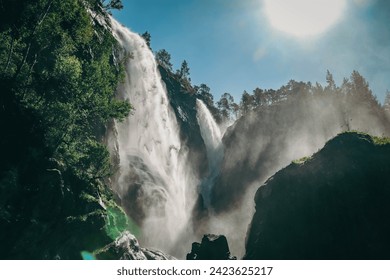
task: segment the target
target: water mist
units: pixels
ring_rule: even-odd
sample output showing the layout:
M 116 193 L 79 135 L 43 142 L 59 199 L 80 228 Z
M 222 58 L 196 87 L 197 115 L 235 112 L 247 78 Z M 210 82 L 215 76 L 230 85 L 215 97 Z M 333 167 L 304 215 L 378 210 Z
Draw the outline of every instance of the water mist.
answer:
M 190 225 L 191 213 L 196 197 L 196 188 L 197 182 L 191 174 L 187 165 L 187 147 L 180 142 L 179 129 L 174 113 L 170 107 L 165 88 L 161 80 L 153 54 L 142 38 L 121 25 L 112 18 L 112 27 L 114 35 L 124 50 L 123 59 L 126 59 L 125 66 L 125 81 L 119 88 L 118 97 L 130 101 L 134 109 L 127 119 L 121 123 L 116 123 L 113 134 L 116 142 L 116 151 L 119 156 L 119 171 L 114 183 L 114 189 L 117 193 L 126 212 L 141 225 L 141 234 L 139 238 L 142 246 L 155 247 L 172 254 L 177 254 L 179 235 L 186 231 Z
M 200 128 L 201 135 L 206 146 L 209 169 L 209 173 L 208 177 L 204 179 L 201 185 L 200 191 L 202 195 L 205 206 L 208 207 L 210 206 L 210 194 L 213 183 L 219 172 L 221 163 L 223 159 L 223 153 L 222 136 L 219 128 L 213 117 L 210 112 L 206 106 L 201 100 L 197 99 L 196 101 L 197 109 L 197 118 Z

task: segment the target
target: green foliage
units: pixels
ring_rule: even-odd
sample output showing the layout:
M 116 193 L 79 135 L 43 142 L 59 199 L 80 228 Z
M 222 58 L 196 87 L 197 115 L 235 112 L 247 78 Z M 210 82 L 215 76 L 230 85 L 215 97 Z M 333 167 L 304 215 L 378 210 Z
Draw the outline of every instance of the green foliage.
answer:
M 169 71 L 172 72 L 172 64 L 170 60 L 171 60 L 171 55 L 164 49 L 162 49 L 157 52 L 155 56 L 158 64 L 160 65 Z
M 276 90 L 270 89 L 264 89 L 256 88 L 251 95 L 246 91 L 243 92 L 239 107 L 240 115 L 245 115 L 254 110 L 260 110 L 265 107 L 287 102 L 304 102 L 327 99 L 331 102 L 339 104 L 346 115 L 359 108 L 363 108 L 374 115 L 382 115 L 384 111 L 388 110 L 389 105 L 386 99 L 383 108 L 379 104 L 376 97 L 369 88 L 369 84 L 359 72 L 353 71 L 349 79 L 345 78 L 341 86 L 337 86 L 332 75 L 328 70 L 326 74 L 326 85 L 324 87 L 317 82 L 314 86 L 309 82 L 299 82 L 291 80 L 285 85 Z
M 222 119 L 226 121 L 229 121 L 233 119 L 237 118 L 238 111 L 239 107 L 238 106 L 234 101 L 234 99 L 232 95 L 228 93 L 224 93 L 221 97 L 219 101 L 217 102 L 217 106 L 220 112 Z
M 372 140 L 375 145 L 386 145 L 390 144 L 390 138 L 386 137 L 380 137 L 372 136 Z
M 123 5 L 121 0 L 111 0 L 106 6 L 106 8 L 111 9 L 119 9 L 119 10 L 123 8 Z
M 293 163 L 300 165 L 304 164 L 305 163 L 313 157 L 304 157 L 297 160 L 294 160 Z
M 206 84 L 202 84 L 199 86 L 194 86 L 194 90 L 197 98 L 203 101 L 213 116 L 217 123 L 220 123 L 222 120 L 221 116 L 221 112 L 215 107 L 214 102 L 213 93 L 212 95 L 211 90 Z
M 336 85 L 332 75 L 329 70 L 327 70 L 326 79 L 327 84 L 325 88 L 326 89 L 331 91 L 335 91 L 336 89 Z
M 214 101 L 213 96 L 210 90 L 212 90 L 205 84 L 201 84 L 200 86 L 196 86 L 195 88 L 197 97 L 203 101 L 207 107 L 209 107 L 213 106 Z
M 248 93 L 249 92 L 244 91 L 241 97 L 240 107 L 241 109 L 242 114 L 246 114 L 253 108 L 252 103 L 253 105 L 253 96 Z
M 177 75 L 178 75 L 180 79 L 189 81 L 190 82 L 191 80 L 189 76 L 190 76 L 190 70 L 188 64 L 186 60 L 184 60 L 181 65 L 181 68 L 177 70 Z
M 84 168 L 88 165 L 95 166 L 94 171 L 84 171 L 89 173 L 89 178 L 94 178 L 93 173 L 102 174 L 97 170 L 106 168 L 105 163 L 99 155 L 107 157 L 104 148 L 100 147 L 94 133 L 97 127 L 104 125 L 111 118 L 123 119 L 128 113 L 130 109 L 129 104 L 114 99 L 115 90 L 121 73 L 112 63 L 112 49 L 116 42 L 103 26 L 92 26 L 91 17 L 78 0 L 58 1 L 32 1 L 22 13 L 24 20 L 20 23 L 16 21 L 18 33 L 8 30 L 4 31 L 1 37 L 4 42 L 0 51 L 1 61 L 6 61 L 1 67 L 0 77 L 11 85 L 9 93 L 22 109 L 32 111 L 44 132 L 45 142 L 50 156 L 63 163 L 64 168 L 74 168 L 77 164 Z
M 354 130 L 353 130 L 339 134 L 340 135 L 346 134 L 355 135 L 359 136 L 360 138 L 364 138 L 375 145 L 381 146 L 382 145 L 386 145 L 390 144 L 390 138 L 388 137 L 383 137 L 373 136 L 369 134 Z
M 128 230 L 134 234 L 135 236 L 139 236 L 140 232 L 138 227 L 136 226 L 134 222 L 132 222 L 120 208 L 116 207 L 110 207 L 106 209 L 107 213 L 107 216 L 105 228 L 106 231 L 108 236 L 110 236 L 113 240 L 120 236 L 123 231 Z
M 103 183 L 112 172 L 108 150 L 102 143 L 105 126 L 112 119 L 123 120 L 132 109 L 129 103 L 115 99 L 116 87 L 123 77 L 123 67 L 115 64 L 119 46 L 103 22 L 106 15 L 105 10 L 122 7 L 121 1 L 79 0 L 37 0 L 25 1 L 17 0 L 1 2 L 0 7 L 0 85 L 2 92 L 0 99 L 0 124 L 3 130 L 0 142 L 0 152 L 2 156 L 0 163 L 0 210 L 0 222 L 6 222 L 7 227 L 3 230 L 4 234 L 13 234 L 12 240 L 0 233 L 0 241 L 9 243 L 0 257 L 10 256 L 12 251 L 17 258 L 21 256 L 15 244 L 46 237 L 50 244 L 50 231 L 60 229 L 67 233 L 83 229 L 99 231 L 99 227 L 93 229 L 89 228 L 100 223 L 107 214 L 93 198 L 104 188 Z M 92 248 L 105 240 L 103 234 L 95 240 L 69 238 L 72 244 L 66 252 L 78 244 L 88 244 Z M 31 250 L 29 258 L 42 257 L 53 258 L 56 253 Z
M 147 32 L 144 32 L 141 36 L 145 41 L 148 47 L 151 48 L 151 37 L 150 33 L 146 31 Z

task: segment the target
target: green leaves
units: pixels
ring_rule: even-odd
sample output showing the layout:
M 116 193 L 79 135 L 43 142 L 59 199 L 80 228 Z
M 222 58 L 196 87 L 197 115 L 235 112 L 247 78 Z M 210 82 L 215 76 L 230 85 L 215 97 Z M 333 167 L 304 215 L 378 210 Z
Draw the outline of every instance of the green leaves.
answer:
M 104 162 L 100 156 L 109 157 L 103 148 L 99 146 L 94 134 L 96 127 L 101 126 L 111 118 L 123 119 L 130 111 L 130 105 L 125 102 L 114 100 L 114 94 L 121 74 L 112 62 L 113 49 L 115 45 L 112 35 L 101 26 L 93 26 L 90 16 L 83 6 L 77 0 L 61 1 L 41 1 L 33 1 L 23 12 L 25 18 L 17 29 L 22 31 L 16 37 L 8 30 L 3 33 L 1 51 L 3 76 L 13 76 L 15 80 L 12 90 L 23 106 L 33 110 L 41 121 L 44 129 L 47 148 L 52 151 L 52 155 L 63 161 L 64 165 L 70 167 L 82 165 L 91 178 L 97 177 L 91 172 L 107 174 L 95 166 L 90 170 L 88 164 L 93 164 L 92 157 L 99 158 L 98 162 Z M 16 69 L 20 69 L 19 73 L 15 74 Z M 89 157 L 86 153 L 92 151 Z
M 108 236 L 110 236 L 113 240 L 120 236 L 123 231 L 128 230 L 131 232 L 137 237 L 140 233 L 140 229 L 137 227 L 133 221 L 131 221 L 121 209 L 117 207 L 108 207 L 106 211 L 107 211 L 106 225 L 105 228 L 106 231 Z
M 82 72 L 82 66 L 79 60 L 74 56 L 70 56 L 66 57 L 60 56 L 56 61 L 53 74 L 58 80 L 62 81 L 67 84 L 77 83 L 78 79 L 80 79 Z
M 3 248 L 0 253 L 0 258 L 53 258 L 59 255 L 63 258 L 77 258 L 82 249 L 90 251 L 101 247 L 110 240 L 104 227 L 105 220 L 109 220 L 109 214 L 99 201 L 102 196 L 105 205 L 116 207 L 104 183 L 112 171 L 108 150 L 102 142 L 106 125 L 113 117 L 122 121 L 132 108 L 128 102 L 115 99 L 116 89 L 124 75 L 122 66 L 115 62 L 121 61 L 115 55 L 119 47 L 108 28 L 98 21 L 95 14 L 107 19 L 102 0 L 29 0 L 1 1 L 0 8 L 0 124 L 3 130 L 0 139 L 0 194 L 0 223 L 6 225 L 0 236 Z M 125 215 L 121 212 L 113 222 L 121 230 Z M 108 1 L 109 8 L 119 8 L 122 1 Z M 33 244 L 39 244 L 41 239 L 45 239 L 45 248 L 38 248 Z M 63 237 L 64 246 L 58 246 L 58 239 Z

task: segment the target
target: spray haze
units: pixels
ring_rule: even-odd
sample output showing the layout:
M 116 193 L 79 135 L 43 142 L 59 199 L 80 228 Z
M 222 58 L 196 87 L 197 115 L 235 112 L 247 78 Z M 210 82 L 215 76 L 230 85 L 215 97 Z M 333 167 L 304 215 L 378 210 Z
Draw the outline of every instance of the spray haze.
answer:
M 336 86 L 330 73 L 325 88 L 318 84 L 314 87 L 309 83 L 291 81 L 276 91 L 259 91 L 257 102 L 255 93 L 248 109 L 241 103 L 242 115 L 222 135 L 221 128 L 216 122 L 208 107 L 194 95 L 175 97 L 176 92 L 170 92 L 168 99 L 167 90 L 162 82 L 153 54 L 141 38 L 113 20 L 113 32 L 125 51 L 126 65 L 125 81 L 118 90 L 119 98 L 129 100 L 135 109 L 123 123 L 116 123 L 112 129 L 109 144 L 112 154 L 117 154 L 118 171 L 114 178 L 114 188 L 127 214 L 139 224 L 142 230 L 140 241 L 143 246 L 156 247 L 181 258 L 189 251 L 191 243 L 207 233 L 224 234 L 229 241 L 232 255 L 244 256 L 246 232 L 254 213 L 254 194 L 260 185 L 294 160 L 311 155 L 323 147 L 326 142 L 342 131 L 357 130 L 380 136 L 390 135 L 389 119 L 385 116 L 363 77 L 356 71 L 340 87 Z M 207 157 L 207 172 L 194 172 L 206 164 L 189 156 L 191 145 L 187 143 L 194 143 L 205 150 L 200 149 L 191 154 L 205 153 Z M 177 79 L 174 74 L 164 73 L 165 79 Z M 179 88 L 178 96 L 182 87 L 169 83 L 170 89 Z M 189 134 L 183 138 L 183 131 Z M 202 140 L 191 141 L 195 137 Z M 185 102 L 174 98 L 182 98 Z
M 209 111 L 206 106 L 201 100 L 197 99 L 196 101 L 197 109 L 197 120 L 199 124 L 200 128 L 200 132 L 206 146 L 209 171 L 208 177 L 204 179 L 201 185 L 201 194 L 206 207 L 209 207 L 210 203 L 210 196 L 211 188 L 217 175 L 218 175 L 221 162 L 223 158 L 223 146 L 221 142 L 222 138 L 220 129 Z
M 114 188 L 121 200 L 122 205 L 130 217 L 136 220 L 141 225 L 142 233 L 140 240 L 145 246 L 156 247 L 174 253 L 177 239 L 189 222 L 196 182 L 191 176 L 191 172 L 187 170 L 187 154 L 180 140 L 178 124 L 172 111 L 152 53 L 141 37 L 130 31 L 112 19 L 112 26 L 114 34 L 126 52 L 127 61 L 125 65 L 125 80 L 118 90 L 120 98 L 129 100 L 135 109 L 131 115 L 122 123 L 116 123 L 117 149 L 119 156 L 119 170 L 114 183 Z

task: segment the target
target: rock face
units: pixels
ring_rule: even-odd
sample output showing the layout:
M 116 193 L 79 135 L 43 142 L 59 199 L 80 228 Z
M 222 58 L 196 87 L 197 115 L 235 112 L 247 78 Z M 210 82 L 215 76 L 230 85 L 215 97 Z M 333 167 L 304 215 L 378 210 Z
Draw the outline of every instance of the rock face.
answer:
M 323 149 L 311 157 L 294 162 L 277 173 L 258 189 L 255 199 L 256 205 L 256 211 L 249 230 L 247 238 L 245 259 L 390 259 L 390 253 L 390 141 L 383 139 L 373 138 L 367 135 L 355 133 L 343 133 L 328 142 Z
M 186 260 L 233 260 L 237 258 L 230 255 L 229 248 L 226 237 L 222 235 L 206 234 L 202 239 L 201 243 L 194 242 L 192 245 L 192 250 L 187 256 Z
M 367 108 L 356 108 L 346 117 L 341 103 L 328 98 L 310 98 L 304 101 L 292 98 L 284 102 L 264 107 L 260 107 L 256 110 L 245 115 L 236 121 L 234 125 L 228 129 L 223 138 L 224 147 L 224 158 L 220 174 L 213 188 L 212 203 L 215 212 L 221 213 L 242 205 L 244 196 L 247 191 L 256 192 L 251 186 L 257 186 L 264 183 L 271 176 L 297 158 L 312 154 L 325 145 L 326 141 L 333 138 L 338 134 L 348 129 L 368 132 L 373 135 L 383 135 L 390 136 L 390 126 L 389 122 L 372 113 L 359 113 L 366 112 Z
M 160 251 L 140 247 L 138 242 L 134 235 L 127 231 L 126 231 L 113 242 L 103 248 L 96 253 L 96 259 L 113 260 L 171 260 L 176 259 Z
M 196 107 L 196 97 L 194 93 L 194 89 L 190 86 L 184 86 L 183 84 L 175 75 L 168 71 L 163 67 L 159 66 L 158 69 L 165 84 L 170 104 L 176 116 L 180 129 L 180 135 L 182 142 L 186 144 L 189 148 L 188 152 L 196 175 L 200 178 L 204 176 L 208 172 L 207 155 L 205 144 L 202 138 L 199 125 L 196 116 L 197 112 Z
M 206 146 L 201 134 L 200 127 L 197 118 L 197 108 L 196 103 L 197 97 L 195 93 L 195 89 L 188 84 L 183 83 L 177 76 L 159 65 L 158 69 L 165 84 L 170 104 L 176 116 L 177 121 L 180 128 L 180 135 L 182 143 L 185 143 L 188 148 L 188 157 L 192 161 L 188 164 L 191 164 L 192 170 L 196 178 L 206 178 L 209 174 L 209 167 Z M 203 204 L 204 200 L 200 193 L 193 209 L 193 223 L 195 228 L 200 228 L 203 219 L 207 218 L 208 213 Z

